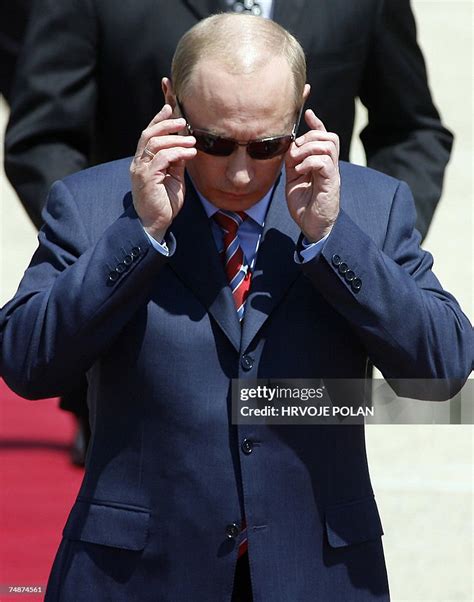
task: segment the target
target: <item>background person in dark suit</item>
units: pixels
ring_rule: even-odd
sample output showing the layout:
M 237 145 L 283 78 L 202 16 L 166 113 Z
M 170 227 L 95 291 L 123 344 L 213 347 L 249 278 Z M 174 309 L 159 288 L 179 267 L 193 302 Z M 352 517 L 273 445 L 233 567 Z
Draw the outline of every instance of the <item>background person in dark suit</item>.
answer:
M 132 166 L 132 193 L 128 182 L 128 160 L 108 164 L 67 178 L 52 188 L 38 250 L 14 300 L 2 312 L 0 330 L 2 338 L 1 370 L 11 387 L 30 398 L 58 393 L 77 375 L 88 369 L 93 435 L 90 458 L 81 491 L 69 519 L 49 585 L 48 598 L 130 600 L 139 592 L 141 599 L 230 600 L 237 556 L 243 541 L 243 517 L 247 523 L 248 555 L 256 600 L 388 600 L 388 588 L 380 538 L 382 532 L 367 469 L 363 427 L 319 428 L 232 426 L 228 409 L 231 377 L 363 377 L 369 356 L 387 377 L 447 378 L 446 398 L 454 392 L 449 379 L 465 380 L 471 367 L 472 328 L 453 298 L 443 290 L 431 271 L 432 257 L 420 250 L 411 195 L 405 184 L 377 173 L 338 162 L 338 137 L 328 132 L 310 109 L 304 116 L 310 131 L 292 143 L 289 138 L 310 88 L 285 52 L 284 33 L 262 19 L 217 17 L 197 27 L 176 52 L 192 57 L 189 41 L 202 34 L 210 46 L 200 46 L 187 72 L 177 57 L 172 80 L 162 80 L 167 103 L 143 133 Z M 243 320 L 218 253 L 227 236 L 210 216 L 219 210 L 244 212 L 237 235 L 242 261 L 237 273 L 252 274 Z M 235 72 L 237 42 L 244 52 Z M 184 162 L 195 186 L 185 181 Z
M 8 103 L 10 100 L 11 89 L 15 73 L 17 60 L 23 40 L 26 27 L 31 10 L 33 0 L 16 0 L 13 3 L 8 0 L 0 0 L 0 93 Z
M 12 110 L 5 143 L 5 169 L 25 208 L 38 228 L 41 224 L 41 210 L 52 181 L 90 165 L 133 154 L 138 136 L 161 102 L 159 81 L 169 70 L 171 58 L 180 36 L 200 19 L 214 12 L 232 9 L 236 3 L 225 0 L 145 0 L 116 3 L 112 0 L 37 0 L 18 68 L 18 77 L 12 100 Z M 408 0 L 276 0 L 261 2 L 263 15 L 272 17 L 296 35 L 304 47 L 308 61 L 308 80 L 312 87 L 309 101 L 330 131 L 337 132 L 341 141 L 341 159 L 348 160 L 354 117 L 354 98 L 359 97 L 368 109 L 368 124 L 362 134 L 368 165 L 407 182 L 413 192 L 417 209 L 417 228 L 425 235 L 441 193 L 443 174 L 451 150 L 452 136 L 441 124 L 429 92 L 423 59 L 416 41 L 415 23 Z

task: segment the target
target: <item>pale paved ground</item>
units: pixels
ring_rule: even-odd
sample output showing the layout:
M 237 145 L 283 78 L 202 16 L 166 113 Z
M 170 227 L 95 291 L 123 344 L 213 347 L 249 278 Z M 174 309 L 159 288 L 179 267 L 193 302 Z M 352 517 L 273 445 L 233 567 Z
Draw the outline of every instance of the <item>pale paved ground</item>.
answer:
M 368 426 L 368 450 L 373 480 L 385 528 L 384 540 L 393 601 L 431 602 L 474 601 L 473 567 L 473 426 L 442 425 Z M 472 75 L 473 3 L 462 0 L 414 0 L 414 7 L 418 20 L 420 42 L 425 52 L 434 96 L 446 123 L 456 134 L 455 150 L 448 171 L 444 195 L 424 246 L 436 256 L 435 271 L 445 287 L 458 298 L 470 318 L 474 318 L 473 295 L 473 207 L 472 144 L 473 132 Z M 35 246 L 35 232 L 0 172 L 0 305 L 12 296 Z M 353 161 L 364 163 L 358 143 L 354 145 Z M 0 132 L 4 127 L 6 111 L 3 104 L 0 108 Z M 365 121 L 362 109 L 359 113 L 359 131 Z

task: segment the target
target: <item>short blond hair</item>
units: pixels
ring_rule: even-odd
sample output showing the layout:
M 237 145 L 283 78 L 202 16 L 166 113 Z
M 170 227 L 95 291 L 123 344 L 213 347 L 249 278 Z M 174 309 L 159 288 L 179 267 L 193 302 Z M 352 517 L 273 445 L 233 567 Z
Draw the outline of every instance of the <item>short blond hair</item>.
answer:
M 209 17 L 199 22 L 184 34 L 180 40 L 173 56 L 171 74 L 174 91 L 178 99 L 182 99 L 188 90 L 193 71 L 199 60 L 210 59 L 219 61 L 232 73 L 249 73 L 265 65 L 270 58 L 281 56 L 286 59 L 293 75 L 295 108 L 299 110 L 306 81 L 306 62 L 304 52 L 296 38 L 274 21 L 251 15 L 230 13 L 221 13 Z

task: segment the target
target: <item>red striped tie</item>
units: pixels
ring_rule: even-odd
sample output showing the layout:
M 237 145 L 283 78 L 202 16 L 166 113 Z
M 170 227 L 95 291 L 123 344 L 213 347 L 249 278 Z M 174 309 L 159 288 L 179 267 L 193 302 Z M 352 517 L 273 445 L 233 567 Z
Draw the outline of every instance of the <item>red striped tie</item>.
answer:
M 247 530 L 245 517 L 242 522 L 241 531 L 241 540 L 239 545 L 238 554 L 238 558 L 239 558 L 248 551 L 248 547 Z
M 222 251 L 222 256 L 228 281 L 231 287 L 239 319 L 241 321 L 244 315 L 246 299 L 250 288 L 251 278 L 251 273 L 244 264 L 244 256 L 243 251 L 239 243 L 237 234 L 239 226 L 248 216 L 243 212 L 231 212 L 222 210 L 215 213 L 213 217 L 223 231 L 224 247 Z M 239 559 L 247 551 L 248 546 L 246 522 L 244 517 L 241 527 L 241 540 L 239 545 L 238 554 Z
M 243 212 L 220 211 L 215 213 L 213 217 L 223 231 L 223 237 L 224 247 L 222 251 L 222 256 L 226 273 L 235 303 L 240 322 L 243 318 L 245 309 L 245 304 L 251 284 L 251 273 L 245 263 L 243 251 L 239 243 L 237 231 L 239 227 L 248 216 Z

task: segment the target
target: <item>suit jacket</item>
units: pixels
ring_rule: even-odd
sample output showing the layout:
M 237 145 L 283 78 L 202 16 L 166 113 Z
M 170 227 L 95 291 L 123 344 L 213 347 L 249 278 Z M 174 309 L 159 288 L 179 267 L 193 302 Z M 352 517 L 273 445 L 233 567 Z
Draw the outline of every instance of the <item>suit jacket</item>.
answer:
M 81 373 L 88 372 L 92 437 L 84 480 L 66 526 L 49 584 L 46 601 L 230 601 L 239 538 L 238 531 L 228 538 L 228 526 L 247 517 L 250 565 L 255 600 L 285 602 L 388 600 L 388 588 L 381 541 L 382 529 L 369 476 L 362 426 L 234 426 L 230 418 L 230 386 L 232 378 L 364 378 L 369 357 L 387 377 L 465 379 L 471 368 L 472 330 L 467 318 L 431 272 L 432 258 L 418 247 L 413 201 L 406 184 L 367 169 L 342 163 L 342 211 L 320 255 L 302 266 L 293 260 L 299 231 L 287 211 L 283 178 L 278 185 L 267 215 L 242 328 L 237 319 L 234 303 L 205 212 L 189 184 L 185 202 L 167 237 L 170 258 L 153 250 L 130 201 L 128 159 L 89 169 L 53 185 L 38 248 L 15 297 L 1 312 L 1 372 L 7 383 L 24 397 L 39 398 L 60 394 Z M 361 286 L 354 286 L 339 267 L 341 259 L 354 272 Z M 444 399 L 458 389 L 447 379 Z
M 171 59 L 179 37 L 199 20 L 213 13 L 229 9 L 225 0 L 124 0 L 118 4 L 114 0 L 38 0 L 19 62 L 17 81 L 12 95 L 11 114 L 5 145 L 5 170 L 30 216 L 39 227 L 41 223 L 40 212 L 52 182 L 89 165 L 121 158 L 134 153 L 140 133 L 163 104 L 160 79 L 170 74 Z M 329 130 L 341 137 L 341 159 L 348 160 L 354 119 L 354 99 L 359 96 L 368 110 L 369 122 L 362 134 L 368 165 L 407 182 L 414 194 L 418 215 L 417 225 L 422 235 L 426 233 L 441 192 L 444 169 L 450 154 L 452 136 L 442 125 L 431 98 L 422 55 L 416 41 L 415 23 L 408 0 L 275 0 L 274 19 L 296 35 L 307 53 L 308 79 L 313 88 L 307 106 L 314 108 Z

